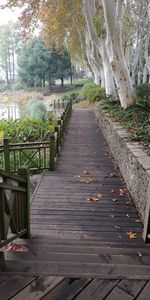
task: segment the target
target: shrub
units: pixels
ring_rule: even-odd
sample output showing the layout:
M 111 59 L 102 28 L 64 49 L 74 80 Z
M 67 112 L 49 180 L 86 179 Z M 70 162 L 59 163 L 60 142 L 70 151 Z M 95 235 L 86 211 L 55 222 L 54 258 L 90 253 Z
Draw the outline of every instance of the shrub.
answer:
M 75 100 L 78 98 L 79 94 L 78 92 L 69 92 L 71 93 L 67 93 L 63 95 L 62 100 L 72 100 L 74 103 L 74 99 Z
M 150 100 L 150 84 L 146 83 L 141 85 L 136 86 L 135 90 L 136 92 L 137 99 L 138 101 L 141 100 L 148 101 L 149 98 Z
M 49 117 L 46 121 L 35 119 L 31 119 L 31 118 L 16 120 L 14 121 L 11 119 L 7 121 L 0 121 L 0 129 L 1 129 L 0 133 L 0 137 L 8 137 L 11 143 L 24 142 L 29 142 L 42 141 L 49 140 L 50 135 L 51 134 L 49 133 L 54 131 L 54 126 L 53 119 Z
M 46 108 L 44 104 L 39 101 L 35 100 L 32 101 L 27 104 L 27 106 L 26 111 L 28 115 L 32 118 L 36 119 L 45 120 L 46 118 Z
M 81 95 L 84 96 L 85 99 L 91 102 L 99 101 L 105 98 L 106 97 L 104 88 L 102 88 L 98 85 L 97 85 L 93 82 L 86 82 L 81 91 Z

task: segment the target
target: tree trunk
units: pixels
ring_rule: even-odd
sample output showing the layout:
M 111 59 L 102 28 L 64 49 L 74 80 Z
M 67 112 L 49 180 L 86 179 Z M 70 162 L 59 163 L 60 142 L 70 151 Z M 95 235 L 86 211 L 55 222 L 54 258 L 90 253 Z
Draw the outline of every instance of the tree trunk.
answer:
M 135 102 L 134 94 L 131 80 L 129 72 L 123 51 L 122 34 L 122 28 L 123 6 L 123 1 L 121 0 L 102 0 L 103 7 L 106 26 L 107 36 L 107 47 L 109 55 L 110 62 L 113 70 L 114 76 L 118 91 L 118 93 L 122 107 L 125 108 L 134 104 Z
M 112 68 L 110 64 L 109 59 L 107 52 L 106 46 L 105 45 L 105 41 L 101 39 L 100 47 L 100 51 L 102 59 L 104 74 L 105 81 L 105 85 L 106 95 L 111 95 L 115 93 L 115 87 L 113 75 Z
M 64 78 L 65 77 L 61 76 L 61 87 L 64 87 Z

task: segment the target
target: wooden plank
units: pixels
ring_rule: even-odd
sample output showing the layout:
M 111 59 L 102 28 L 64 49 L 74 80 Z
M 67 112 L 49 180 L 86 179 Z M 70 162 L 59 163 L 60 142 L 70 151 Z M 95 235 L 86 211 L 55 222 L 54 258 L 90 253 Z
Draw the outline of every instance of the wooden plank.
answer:
M 0 284 L 0 296 L 2 300 L 7 300 L 12 297 L 29 284 L 34 281 L 34 277 L 28 276 L 29 277 L 14 276 L 10 276 L 12 277 L 8 277 L 8 279 Z
M 77 300 L 101 300 L 105 298 L 117 284 L 120 281 L 118 280 L 109 280 L 101 279 L 103 280 L 97 279 L 95 279 L 74 299 Z M 121 298 L 120 300 L 122 300 Z
M 74 297 L 88 285 L 90 281 L 89 279 L 80 279 L 76 278 L 74 279 L 66 279 L 63 281 L 54 289 L 43 298 L 43 300 L 58 299 L 65 300 L 69 300 L 74 299 Z
M 53 276 L 75 277 L 80 278 L 80 277 L 93 278 L 118 279 L 139 279 L 148 280 L 150 272 L 150 266 L 139 265 L 117 264 L 100 263 L 100 264 L 91 263 L 61 262 L 57 265 L 56 262 L 41 261 L 43 262 L 37 261 L 33 262 L 29 261 L 8 261 L 5 272 L 7 276 L 9 274 L 14 274 L 18 273 L 23 274 L 27 272 L 29 275 L 36 276 L 42 275 Z
M 140 300 L 149 300 L 150 298 L 150 281 L 148 281 L 148 282 L 144 288 L 141 292 L 137 299 Z
M 137 297 L 146 284 L 148 282 L 144 280 L 121 280 L 118 285 L 118 287 L 125 291 L 127 293 L 131 295 L 132 296 Z
M 50 277 L 52 276 L 45 277 L 41 277 L 43 276 L 36 278 L 34 281 L 22 290 L 13 297 L 10 299 L 15 300 L 19 300 L 23 299 L 32 300 L 39 300 L 42 298 L 59 284 L 62 282 L 63 278 L 64 277 Z
M 133 300 L 134 298 L 134 297 L 128 294 L 119 288 L 117 287 L 115 287 L 112 292 L 108 295 L 109 296 L 104 299 L 109 300 L 115 300 L 113 299 L 118 300 Z

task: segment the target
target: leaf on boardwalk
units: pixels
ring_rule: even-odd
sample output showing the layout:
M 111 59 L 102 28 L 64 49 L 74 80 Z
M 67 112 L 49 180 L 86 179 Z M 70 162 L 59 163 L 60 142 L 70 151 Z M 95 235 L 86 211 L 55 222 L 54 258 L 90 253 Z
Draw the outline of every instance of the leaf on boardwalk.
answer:
M 83 174 L 86 175 L 90 175 L 89 171 L 85 170 L 83 170 Z
M 112 214 L 112 215 L 109 216 L 112 218 L 116 217 Z
M 111 193 L 115 193 L 115 192 L 112 188 Z
M 1 248 L 1 251 L 4 252 L 14 251 L 19 252 L 27 252 L 28 250 L 25 245 L 21 244 L 13 243 L 12 242 L 7 245 Z
M 127 188 L 123 188 L 125 189 L 119 189 L 119 193 L 122 197 L 124 195 L 128 192 Z
M 141 223 L 141 220 L 140 219 L 136 219 L 135 222 L 137 223 Z
M 96 195 L 91 195 L 86 198 L 86 200 L 90 201 L 95 202 L 99 201 L 102 197 L 102 194 L 98 194 Z
M 90 184 L 95 183 L 98 181 L 93 177 L 89 177 L 89 178 L 78 175 L 79 176 L 75 176 L 73 177 L 74 181 L 76 181 L 81 183 Z
M 126 214 L 126 217 L 130 218 L 130 215 L 128 214 Z
M 105 175 L 104 178 L 118 177 L 119 176 L 115 173 L 109 173 Z
M 114 202 L 114 203 L 119 201 L 117 200 L 119 199 L 115 198 L 111 200 Z
M 116 211 L 113 207 L 111 210 L 112 212 L 116 212 Z
M 120 229 L 120 226 L 116 225 L 115 224 L 115 229 Z
M 139 251 L 137 251 L 137 255 L 140 257 L 144 256 L 143 255 L 143 253 Z
M 135 239 L 137 236 L 138 235 L 134 232 L 131 231 L 126 233 L 129 238 L 131 239 Z

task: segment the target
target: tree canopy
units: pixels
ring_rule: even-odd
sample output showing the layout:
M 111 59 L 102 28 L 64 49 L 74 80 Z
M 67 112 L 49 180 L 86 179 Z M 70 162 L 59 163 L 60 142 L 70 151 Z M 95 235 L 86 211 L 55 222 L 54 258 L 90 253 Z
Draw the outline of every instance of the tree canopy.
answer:
M 83 58 L 92 75 L 95 82 L 105 87 L 107 95 L 112 95 L 116 93 L 116 88 L 121 104 L 121 106 L 125 108 L 133 104 L 135 100 L 133 86 L 138 83 L 138 84 L 150 81 L 150 35 L 149 31 L 150 11 L 150 5 L 149 0 L 92 0 L 49 0 L 45 1 L 41 0 L 33 0 L 29 1 L 19 0 L 7 0 L 7 5 L 11 7 L 17 5 L 22 6 L 26 3 L 22 16 L 22 22 L 26 29 L 29 22 L 32 26 L 38 21 L 41 28 L 41 33 L 47 46 L 54 40 L 59 48 L 64 42 L 70 50 L 74 58 L 81 57 Z

